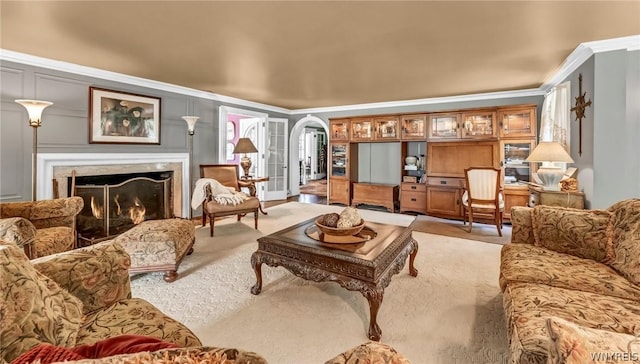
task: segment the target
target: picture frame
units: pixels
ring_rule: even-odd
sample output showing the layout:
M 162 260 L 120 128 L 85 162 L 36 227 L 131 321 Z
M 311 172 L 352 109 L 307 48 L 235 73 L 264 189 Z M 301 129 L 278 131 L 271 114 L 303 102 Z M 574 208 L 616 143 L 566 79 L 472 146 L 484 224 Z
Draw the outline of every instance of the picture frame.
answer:
M 94 144 L 98 143 L 115 144 L 160 144 L 161 98 L 94 87 L 90 87 L 89 92 L 89 143 Z

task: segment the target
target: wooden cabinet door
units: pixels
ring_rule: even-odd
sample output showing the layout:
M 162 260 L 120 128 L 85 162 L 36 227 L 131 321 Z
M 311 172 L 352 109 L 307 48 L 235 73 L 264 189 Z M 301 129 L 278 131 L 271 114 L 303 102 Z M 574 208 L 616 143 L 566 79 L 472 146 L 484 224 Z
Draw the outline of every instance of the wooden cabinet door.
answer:
M 475 111 L 473 112 L 466 112 L 462 114 L 461 133 L 461 138 L 472 139 L 477 139 L 497 137 L 496 122 L 496 111 Z
M 350 137 L 349 133 L 350 119 L 330 119 L 329 127 L 330 135 L 329 134 L 330 141 L 349 141 Z
M 334 203 L 338 203 L 346 205 L 350 205 L 350 181 L 346 179 L 330 179 L 329 183 L 328 200 L 328 204 Z
M 457 218 L 462 216 L 461 209 L 461 189 L 453 188 L 445 188 L 429 186 L 427 188 L 427 214 L 446 217 L 455 217 Z
M 510 220 L 510 212 L 512 207 L 517 206 L 528 206 L 530 195 L 529 197 L 529 192 L 528 185 L 520 185 L 516 186 L 505 186 L 503 191 L 504 203 L 505 203 L 503 215 L 503 220 Z
M 420 114 L 416 115 L 405 115 L 401 117 L 401 136 L 402 140 L 424 140 L 426 137 L 426 114 Z
M 399 116 L 387 116 L 385 117 L 377 117 L 374 119 L 375 131 L 374 136 L 374 140 L 381 141 L 395 141 L 400 140 L 400 133 Z
M 459 127 L 461 114 L 457 113 L 442 113 L 438 114 L 432 114 L 428 115 L 428 139 L 437 140 L 458 139 L 460 136 Z
M 498 123 L 499 135 L 503 138 L 535 138 L 537 125 L 536 112 L 536 105 L 530 105 L 532 106 L 499 109 L 498 114 Z
M 503 176 L 505 185 L 516 183 L 519 181 L 526 182 L 533 182 L 532 174 L 536 172 L 535 164 L 526 162 L 526 159 L 536 146 L 535 140 L 531 139 L 526 139 L 522 140 L 518 139 L 500 140 L 501 165 L 503 172 Z
M 368 142 L 373 140 L 374 128 L 374 124 L 372 118 L 358 118 L 356 119 L 351 119 L 351 141 L 358 142 Z

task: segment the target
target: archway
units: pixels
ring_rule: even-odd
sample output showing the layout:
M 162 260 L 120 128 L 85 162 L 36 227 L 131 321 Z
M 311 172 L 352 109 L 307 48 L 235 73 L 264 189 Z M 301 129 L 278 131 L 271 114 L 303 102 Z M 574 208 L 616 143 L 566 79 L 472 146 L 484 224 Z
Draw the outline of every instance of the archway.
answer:
M 291 131 L 289 140 L 290 144 L 289 152 L 290 160 L 289 164 L 290 174 L 289 178 L 291 187 L 290 192 L 290 196 L 300 195 L 299 184 L 300 168 L 298 158 L 299 142 L 300 136 L 304 131 L 305 127 L 312 126 L 321 126 L 329 137 L 329 130 L 327 122 L 318 117 L 308 114 L 296 122 L 295 123 Z M 327 161 L 331 160 L 327 156 Z M 327 170 L 329 167 L 327 164 Z

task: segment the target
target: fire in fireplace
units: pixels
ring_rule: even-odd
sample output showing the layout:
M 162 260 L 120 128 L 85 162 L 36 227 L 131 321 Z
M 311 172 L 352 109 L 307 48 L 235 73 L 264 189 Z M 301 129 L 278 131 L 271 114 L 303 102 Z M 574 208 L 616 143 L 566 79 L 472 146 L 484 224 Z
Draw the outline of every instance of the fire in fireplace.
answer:
M 76 227 L 78 234 L 78 242 L 80 246 L 86 246 L 122 233 L 134 226 L 146 220 L 162 219 L 171 217 L 172 213 L 171 209 L 172 203 L 171 187 L 172 171 L 158 172 L 134 173 L 76 177 L 75 191 L 69 191 L 70 195 L 74 195 L 82 197 L 84 201 L 84 207 L 77 218 Z M 69 180 L 68 187 L 72 189 L 72 184 Z

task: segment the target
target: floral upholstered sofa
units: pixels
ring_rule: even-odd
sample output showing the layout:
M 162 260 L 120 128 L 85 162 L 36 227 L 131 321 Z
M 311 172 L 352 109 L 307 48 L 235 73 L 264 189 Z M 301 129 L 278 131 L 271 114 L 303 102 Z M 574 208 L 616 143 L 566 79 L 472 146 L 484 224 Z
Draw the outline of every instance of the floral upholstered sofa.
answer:
M 605 210 L 581 210 L 547 206 L 515 207 L 511 210 L 512 242 L 502 248 L 499 280 L 503 295 L 503 302 L 508 324 L 512 363 L 571 363 L 608 362 L 595 360 L 591 355 L 608 355 L 612 358 L 628 358 L 630 363 L 640 363 L 640 199 L 629 199 L 617 203 Z
M 205 347 L 190 329 L 165 314 L 145 300 L 132 297 L 129 274 L 130 257 L 120 244 L 112 240 L 70 251 L 29 260 L 22 248 L 12 242 L 0 241 L 0 363 L 28 363 L 36 361 L 43 363 L 63 361 L 86 363 L 186 363 L 265 364 L 265 359 L 253 352 L 230 348 Z M 387 344 L 366 343 L 334 357 L 327 363 L 336 364 L 353 363 L 363 358 L 374 358 L 377 363 L 410 363 Z
M 26 254 L 31 259 L 70 250 L 75 248 L 76 237 L 75 222 L 76 217 L 85 205 L 81 197 L 73 197 L 27 202 L 8 202 L 0 203 L 0 239 L 11 241 L 24 248 Z

